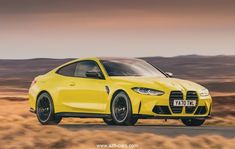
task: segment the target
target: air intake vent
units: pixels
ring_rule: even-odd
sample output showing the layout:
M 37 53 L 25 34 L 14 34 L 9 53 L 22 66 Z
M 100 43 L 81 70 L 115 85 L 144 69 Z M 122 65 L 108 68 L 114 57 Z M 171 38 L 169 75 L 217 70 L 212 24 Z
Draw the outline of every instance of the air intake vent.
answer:
M 153 108 L 153 112 L 159 114 L 166 114 L 170 115 L 171 113 L 168 107 L 169 106 L 156 106 Z
M 198 106 L 197 111 L 196 109 L 195 115 L 201 115 L 206 114 L 207 111 L 205 106 Z

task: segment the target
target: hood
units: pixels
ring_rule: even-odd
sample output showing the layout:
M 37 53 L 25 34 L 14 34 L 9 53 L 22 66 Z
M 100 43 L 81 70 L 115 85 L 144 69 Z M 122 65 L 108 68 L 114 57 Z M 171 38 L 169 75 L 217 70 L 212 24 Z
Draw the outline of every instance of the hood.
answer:
M 111 77 L 112 80 L 120 85 L 122 85 L 134 87 L 143 87 L 155 89 L 162 90 L 173 90 L 190 91 L 188 90 L 194 91 L 198 91 L 204 89 L 204 87 L 196 83 L 190 81 L 179 79 L 173 78 L 169 78 L 151 77 L 134 77 L 130 76 L 132 77 Z

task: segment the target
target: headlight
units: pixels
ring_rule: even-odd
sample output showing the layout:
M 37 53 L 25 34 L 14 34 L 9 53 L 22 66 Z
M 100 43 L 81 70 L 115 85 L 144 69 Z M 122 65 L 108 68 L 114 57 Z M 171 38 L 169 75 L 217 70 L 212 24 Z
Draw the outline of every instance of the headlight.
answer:
M 164 92 L 162 91 L 157 90 L 153 89 L 146 88 L 136 87 L 131 89 L 140 94 L 146 95 L 159 96 L 160 96 L 164 94 Z
M 206 89 L 202 89 L 199 93 L 200 96 L 203 97 L 209 96 L 209 91 Z

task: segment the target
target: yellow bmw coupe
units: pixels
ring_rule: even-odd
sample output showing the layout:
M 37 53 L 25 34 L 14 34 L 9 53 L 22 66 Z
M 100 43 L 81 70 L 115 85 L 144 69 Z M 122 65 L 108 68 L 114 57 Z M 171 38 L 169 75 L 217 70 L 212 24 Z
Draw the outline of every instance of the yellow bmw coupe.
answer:
M 134 125 L 140 119 L 156 118 L 165 119 L 179 119 L 187 126 L 199 126 L 203 124 L 206 118 L 210 116 L 212 100 L 208 90 L 204 87 L 198 84 L 189 81 L 173 78 L 171 73 L 166 73 L 155 67 L 143 60 L 131 58 L 89 58 L 87 59 L 80 59 L 71 61 L 52 70 L 46 74 L 36 77 L 32 82 L 29 92 L 30 111 L 36 113 L 38 119 L 41 124 L 58 124 L 63 117 L 98 118 L 103 118 L 104 122 L 109 125 Z

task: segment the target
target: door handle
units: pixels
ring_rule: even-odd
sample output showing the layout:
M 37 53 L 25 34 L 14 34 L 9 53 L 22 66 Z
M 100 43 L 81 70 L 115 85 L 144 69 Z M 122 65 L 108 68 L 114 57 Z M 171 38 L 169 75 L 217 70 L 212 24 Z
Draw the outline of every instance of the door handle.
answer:
M 72 82 L 68 85 L 70 86 L 74 86 L 77 85 L 73 82 Z

